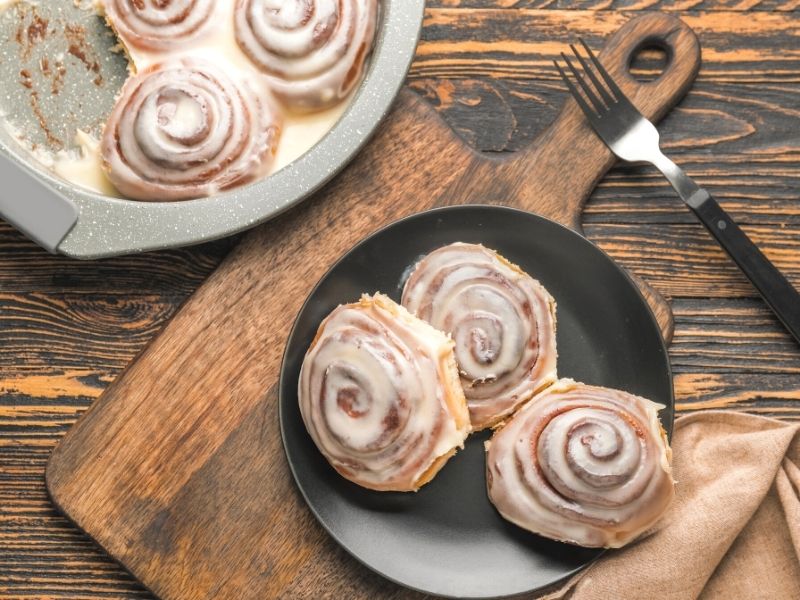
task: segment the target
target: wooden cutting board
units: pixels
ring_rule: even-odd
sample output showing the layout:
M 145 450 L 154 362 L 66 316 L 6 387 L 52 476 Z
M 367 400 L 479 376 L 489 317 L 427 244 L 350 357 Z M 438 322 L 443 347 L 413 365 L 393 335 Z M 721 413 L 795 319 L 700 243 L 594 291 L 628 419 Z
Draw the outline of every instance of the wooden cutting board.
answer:
M 527 149 L 502 160 L 473 153 L 413 92 L 404 91 L 374 138 L 348 169 L 324 190 L 291 212 L 251 232 L 130 367 L 116 380 L 55 449 L 47 469 L 47 488 L 58 507 L 156 594 L 165 599 L 236 598 L 410 597 L 415 595 L 368 572 L 335 545 L 313 519 L 296 490 L 281 448 L 277 406 L 277 382 L 283 349 L 292 323 L 311 287 L 340 255 L 369 233 L 405 215 L 436 206 L 464 203 L 499 203 L 537 212 L 579 230 L 582 206 L 599 179 L 614 164 L 612 155 L 590 130 L 574 102 L 569 101 L 556 121 Z M 600 58 L 643 114 L 657 121 L 684 95 L 697 73 L 701 59 L 694 33 L 676 17 L 653 13 L 630 21 L 608 40 Z M 631 58 L 643 45 L 665 46 L 671 59 L 664 74 L 652 83 L 637 83 L 627 71 Z M 641 283 L 667 337 L 671 336 L 671 313 L 665 300 Z

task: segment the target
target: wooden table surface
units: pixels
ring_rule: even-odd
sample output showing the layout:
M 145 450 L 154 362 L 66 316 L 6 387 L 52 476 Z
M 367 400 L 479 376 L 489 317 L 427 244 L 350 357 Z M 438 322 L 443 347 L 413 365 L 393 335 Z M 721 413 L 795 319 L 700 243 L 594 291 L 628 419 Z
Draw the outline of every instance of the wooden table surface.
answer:
M 422 40 L 408 83 L 429 101 L 468 142 L 484 152 L 512 152 L 528 142 L 555 114 L 565 95 L 550 60 L 578 34 L 595 45 L 638 10 L 675 11 L 700 35 L 704 63 L 694 88 L 660 127 L 667 152 L 713 193 L 773 261 L 800 286 L 800 0 L 429 0 Z M 49 452 L 68 428 L 144 346 L 236 243 L 232 239 L 187 249 L 86 263 L 48 255 L 0 222 L 0 598 L 150 598 L 143 588 L 52 508 L 44 487 L 44 469 Z M 592 196 L 583 219 L 587 236 L 673 301 L 676 328 L 670 351 L 679 413 L 705 409 L 736 409 L 790 419 L 800 419 L 800 351 L 738 271 L 652 168 L 620 167 L 613 170 Z M 649 53 L 641 62 L 642 75 L 651 77 L 659 58 Z

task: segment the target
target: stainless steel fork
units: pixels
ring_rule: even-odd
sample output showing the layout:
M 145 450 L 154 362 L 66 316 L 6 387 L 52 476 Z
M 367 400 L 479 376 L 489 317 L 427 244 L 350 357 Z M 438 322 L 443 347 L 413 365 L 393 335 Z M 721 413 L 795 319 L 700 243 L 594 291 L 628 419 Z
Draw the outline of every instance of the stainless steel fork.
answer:
M 573 82 L 557 60 L 553 62 L 573 96 L 597 134 L 618 158 L 626 161 L 651 163 L 664 175 L 681 198 L 691 209 L 749 279 L 792 336 L 800 343 L 800 296 L 784 276 L 761 252 L 707 191 L 700 187 L 678 166 L 663 154 L 659 146 L 659 133 L 653 124 L 643 116 L 624 94 L 584 41 L 580 40 L 589 60 L 583 57 L 574 45 L 569 45 L 585 75 L 576 66 L 564 52 L 560 54 L 581 90 Z

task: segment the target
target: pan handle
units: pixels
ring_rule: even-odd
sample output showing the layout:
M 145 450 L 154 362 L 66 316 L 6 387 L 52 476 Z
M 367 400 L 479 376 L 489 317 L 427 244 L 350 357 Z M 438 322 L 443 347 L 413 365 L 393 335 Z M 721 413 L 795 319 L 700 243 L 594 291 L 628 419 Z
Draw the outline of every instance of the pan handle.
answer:
M 0 152 L 0 216 L 28 237 L 51 253 L 55 253 L 58 246 L 77 222 L 79 213 L 75 204 L 68 198 L 33 175 L 29 168 L 15 159 Z

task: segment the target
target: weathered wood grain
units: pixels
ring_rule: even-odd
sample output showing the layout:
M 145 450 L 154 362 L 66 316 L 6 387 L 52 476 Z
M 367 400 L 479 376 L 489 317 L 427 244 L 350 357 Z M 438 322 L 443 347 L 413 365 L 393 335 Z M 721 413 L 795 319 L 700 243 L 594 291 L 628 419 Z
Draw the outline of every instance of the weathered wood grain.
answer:
M 551 59 L 557 56 L 567 43 L 579 36 L 596 45 L 606 36 L 636 14 L 623 11 L 553 10 L 519 10 L 477 9 L 469 11 L 443 8 L 427 10 L 425 43 L 421 44 L 412 71 L 412 76 L 483 77 L 491 79 L 523 79 L 553 82 L 557 76 L 553 71 Z M 679 16 L 703 39 L 704 68 L 701 80 L 724 82 L 746 82 L 777 83 L 797 82 L 800 51 L 795 42 L 800 30 L 800 23 L 793 14 L 767 13 L 718 12 L 712 15 L 683 13 Z M 465 36 L 454 40 L 450 32 L 457 30 Z
M 108 381 L 94 381 L 80 374 L 87 368 L 113 369 L 125 366 L 127 359 L 144 346 L 170 317 L 185 296 L 178 293 L 168 295 L 70 292 L 54 293 L 29 293 L 25 294 L 2 292 L 0 296 L 0 312 L 4 317 L 3 326 L 0 330 L 0 378 L 7 394 L 13 394 L 16 389 L 12 381 L 15 376 L 27 373 L 41 374 L 43 368 L 56 364 L 73 373 L 74 381 L 72 389 L 94 389 L 106 387 Z M 87 336 L 90 331 L 92 336 L 94 361 L 76 349 L 75 340 Z M 26 390 L 44 398 L 53 391 L 52 383 L 44 379 Z M 14 360 L 24 356 L 24 368 L 14 367 Z M 37 344 L 30 343 L 36 338 Z
M 716 375 L 726 374 L 763 376 L 784 375 L 795 375 L 795 386 L 800 385 L 800 351 L 796 342 L 779 327 L 775 317 L 760 300 L 733 300 L 727 299 L 714 301 L 688 300 L 674 300 L 677 329 L 674 341 L 670 348 L 670 359 L 675 373 L 702 375 L 712 373 Z M 677 391 L 678 402 L 684 401 L 689 390 Z
M 642 276 L 660 291 L 671 297 L 753 297 L 757 295 L 752 286 L 719 246 L 710 238 L 698 224 L 661 224 L 654 228 L 643 228 L 626 224 L 587 225 L 585 229 L 592 240 L 632 271 Z M 800 228 L 741 224 L 742 227 L 794 284 L 800 286 L 800 264 L 796 261 L 800 248 Z
M 797 159 L 800 154 L 800 142 L 796 133 L 800 123 L 800 103 L 791 101 L 799 83 L 757 85 L 753 83 L 723 83 L 702 80 L 695 82 L 692 92 L 660 125 L 664 149 L 699 169 L 717 168 L 717 173 L 735 175 L 737 169 L 753 168 L 763 176 L 797 176 Z M 559 81 L 535 81 L 506 79 L 488 81 L 471 76 L 465 78 L 413 77 L 410 86 L 432 103 L 462 137 L 483 152 L 514 152 L 525 146 L 542 128 L 542 124 L 553 120 L 565 95 L 565 90 Z
M 173 319 L 148 348 L 104 394 L 60 442 L 47 467 L 47 487 L 55 503 L 154 592 L 164 598 L 228 598 L 348 596 L 354 588 L 341 573 L 350 571 L 296 494 L 285 463 L 274 459 L 280 452 L 276 391 L 282 351 L 291 321 L 314 282 L 355 240 L 402 215 L 435 205 L 481 201 L 500 202 L 531 209 L 576 228 L 585 197 L 614 160 L 588 128 L 577 106 L 571 102 L 531 148 L 505 160 L 490 159 L 465 149 L 420 99 L 404 93 L 372 142 L 328 188 L 295 211 L 251 233 Z M 656 119 L 681 98 L 695 76 L 700 59 L 696 38 L 680 21 L 660 14 L 631 20 L 607 39 L 600 57 L 645 114 Z M 680 60 L 673 61 L 663 77 L 645 86 L 627 77 L 627 57 L 644 39 L 660 38 Z M 369 578 L 358 591 L 369 596 L 382 596 L 388 584 Z M 398 162 L 404 165 L 402 179 L 396 178 Z
M 633 272 L 643 276 L 660 291 L 670 296 L 755 297 L 755 290 L 663 182 L 650 176 L 642 177 L 615 172 L 596 194 L 596 200 L 590 203 L 584 221 L 584 229 L 589 237 Z M 722 187 L 713 185 L 722 203 L 776 264 L 782 268 L 793 282 L 800 283 L 800 265 L 794 258 L 800 250 L 800 210 L 787 187 L 785 199 L 769 199 L 769 186 L 764 189 L 765 197 L 758 203 L 738 194 L 732 198 L 733 191 L 718 193 Z M 109 290 L 139 289 L 125 282 L 133 277 L 140 282 L 152 275 L 148 266 L 136 276 L 129 271 L 119 271 L 119 278 L 110 278 L 75 263 L 74 279 L 85 283 L 88 290 L 96 289 L 101 298 L 105 295 L 112 300 L 115 296 Z M 44 295 L 53 287 L 60 289 L 44 271 L 31 270 L 20 273 L 8 286 L 9 293 L 22 294 L 14 289 L 40 286 Z M 190 287 L 200 281 L 192 278 L 184 282 L 188 289 L 165 292 L 161 281 L 151 281 L 152 294 L 173 305 L 185 297 Z M 118 313 L 112 304 L 100 307 L 114 323 L 124 325 L 128 317 L 120 308 Z M 176 276 L 168 271 L 164 273 L 163 285 Z M 50 315 L 57 311 L 57 306 L 51 306 Z M 4 339 L 9 333 L 0 332 L 0 339 Z M 12 340 L 4 349 L 10 352 Z M 37 256 L 32 247 L 30 256 Z M 47 256 L 39 261 L 48 262 Z
M 737 410 L 760 414 L 776 418 L 796 420 L 800 419 L 796 407 L 800 397 L 800 383 L 797 376 L 780 374 L 754 377 L 752 375 L 707 373 L 703 374 L 686 374 L 678 374 L 675 378 L 676 391 L 681 398 L 676 407 L 683 413 L 695 410 Z
M 428 8 L 495 9 L 515 10 L 528 9 L 576 10 L 592 10 L 596 11 L 619 10 L 636 11 L 651 10 L 684 12 L 689 10 L 702 11 L 773 11 L 777 12 L 797 10 L 800 6 L 799 0 L 576 0 L 428 0 L 427 4 Z
M 81 262 L 61 256 L 48 255 L 2 221 L 0 225 L 0 293 L 23 293 L 34 292 L 43 294 L 73 290 L 88 294 L 98 294 L 146 290 L 153 294 L 172 295 L 174 304 L 187 296 L 200 284 L 234 245 L 234 238 L 213 242 L 192 248 L 114 258 L 89 263 Z
M 615 9 L 677 11 L 699 31 L 704 48 L 704 66 L 690 95 L 659 127 L 672 155 L 715 192 L 740 222 L 765 226 L 762 242 L 770 243 L 772 231 L 797 232 L 800 209 L 800 124 L 800 70 L 797 63 L 797 0 L 756 1 L 564 0 L 428 0 L 429 9 L 460 9 L 463 15 L 427 21 L 421 49 L 430 48 L 416 63 L 409 80 L 463 137 L 480 150 L 499 153 L 516 151 L 528 143 L 555 114 L 564 94 L 544 58 L 524 50 L 531 40 L 567 40 L 579 34 L 596 44 L 609 23 L 621 19 Z M 0 293 L 21 298 L 7 301 L 0 309 L 0 598 L 151 598 L 119 566 L 53 511 L 44 491 L 43 471 L 49 452 L 71 422 L 84 411 L 231 247 L 212 246 L 86 264 L 50 257 L 0 223 Z M 718 266 L 723 258 L 659 178 L 643 168 L 615 168 L 596 190 L 583 215 L 588 235 L 635 271 L 643 264 L 673 296 L 677 333 L 670 348 L 679 410 L 734 408 L 789 418 L 800 417 L 800 396 L 797 357 L 781 328 L 736 272 L 727 267 L 722 276 L 693 259 L 677 273 L 671 260 L 682 250 L 692 251 L 698 242 Z M 503 10 L 509 16 L 492 18 L 493 31 L 483 37 L 470 25 L 472 8 Z M 498 45 L 502 39 L 512 42 L 515 52 L 490 51 L 485 60 L 467 54 L 466 47 L 475 38 Z M 50 307 L 65 303 L 65 313 L 79 316 L 80 329 L 37 308 L 30 296 Z M 7 320 L 25 324 L 17 341 L 20 352 L 3 352 Z M 73 350 L 47 355 L 52 339 L 72 340 Z M 649 247 L 661 235 L 661 223 L 670 227 L 672 243 Z M 544 11 L 519 10 L 539 7 L 558 8 L 558 16 L 547 19 Z M 566 20 L 572 10 L 604 12 Z M 796 274 L 800 268 L 799 256 L 784 263 Z M 786 15 L 752 13 L 794 9 Z M 503 30 L 512 19 L 527 25 Z M 741 335 L 747 340 L 746 348 L 734 342 Z M 84 357 L 76 368 L 75 355 Z

